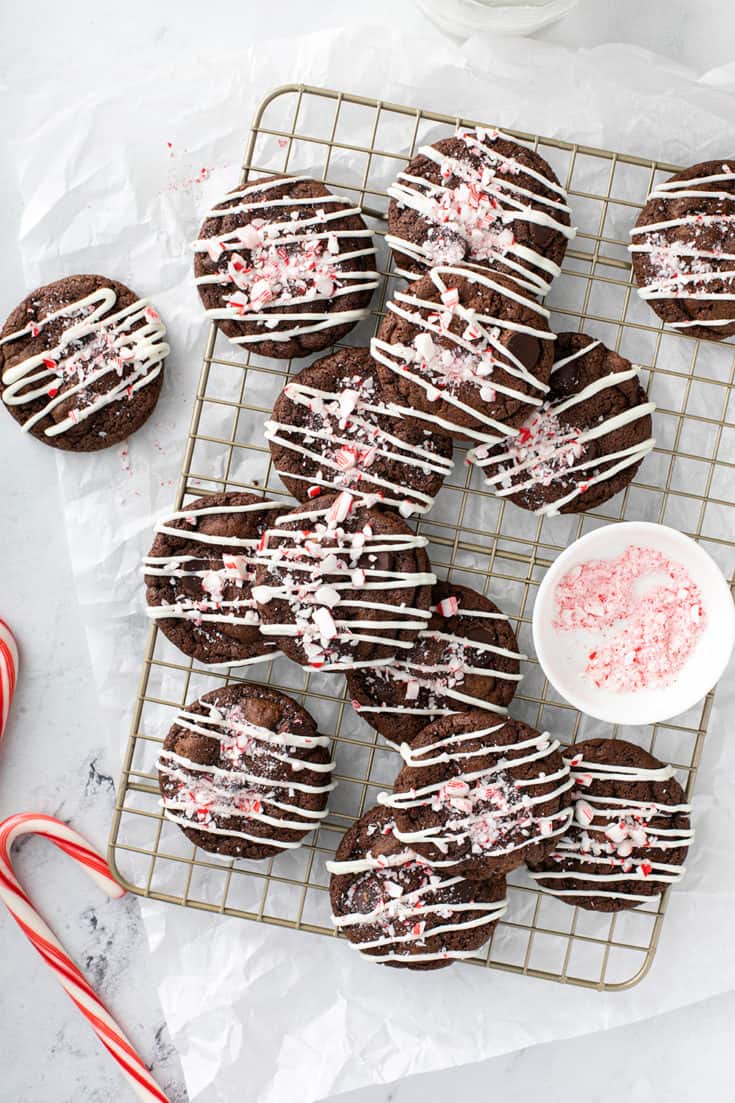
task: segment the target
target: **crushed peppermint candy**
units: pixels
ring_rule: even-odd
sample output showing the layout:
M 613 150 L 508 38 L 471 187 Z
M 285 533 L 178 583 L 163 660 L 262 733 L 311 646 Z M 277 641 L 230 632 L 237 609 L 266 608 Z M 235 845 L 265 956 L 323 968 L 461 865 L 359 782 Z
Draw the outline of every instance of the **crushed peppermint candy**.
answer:
M 434 867 L 424 857 L 398 842 L 394 834 L 395 823 L 380 810 L 372 810 L 360 820 L 361 833 L 372 840 L 368 848 L 358 841 L 351 850 L 326 865 L 331 874 L 334 909 L 333 921 L 359 949 L 378 954 L 377 961 L 388 961 L 417 955 L 426 959 L 450 959 L 467 947 L 460 941 L 463 930 L 474 931 L 483 940 L 489 936 L 491 926 L 505 910 L 505 901 L 487 891 L 489 886 L 474 886 Z
M 547 487 L 561 478 L 574 467 L 582 456 L 583 446 L 580 442 L 581 429 L 561 423 L 552 406 L 547 402 L 541 409 L 533 413 L 519 428 L 517 435 L 507 440 L 507 458 L 499 468 L 498 475 L 502 474 L 501 485 L 509 490 L 518 479 L 523 485 L 532 484 Z
M 483 345 L 472 351 L 459 347 L 447 347 L 434 340 L 429 332 L 421 332 L 414 337 L 410 346 L 399 344 L 393 345 L 393 351 L 408 364 L 416 367 L 423 378 L 431 380 L 432 389 L 428 396 L 438 400 L 442 392 L 456 394 L 462 385 L 471 384 L 486 391 L 482 398 L 486 401 L 493 401 L 492 389 L 485 381 L 494 372 L 497 360 L 501 359 L 501 367 L 505 362 L 492 347 Z M 464 340 L 479 341 L 482 335 L 478 328 L 472 335 L 466 334 Z M 497 340 L 500 332 L 497 326 L 491 332 L 494 340 Z
M 49 401 L 39 409 L 32 411 L 23 423 L 23 429 L 34 429 L 40 422 L 45 437 L 52 439 L 114 403 L 128 400 L 158 377 L 169 348 L 164 339 L 166 330 L 156 310 L 145 300 L 138 300 L 121 309 L 115 289 L 102 285 L 77 301 L 68 304 L 2 338 L 1 344 L 11 344 L 25 336 L 38 337 L 48 324 L 55 322 L 59 331 L 56 345 L 19 359 L 5 370 L 3 401 L 10 407 L 28 405 L 44 393 Z
M 670 560 L 653 548 L 632 546 L 615 559 L 591 560 L 575 567 L 565 574 L 557 586 L 554 628 L 561 631 L 579 631 L 591 634 L 583 674 L 598 687 L 619 692 L 631 692 L 671 684 L 686 664 L 702 636 L 706 621 L 701 591 L 682 564 Z
M 302 792 L 284 785 L 293 775 L 303 776 L 306 752 L 324 740 L 321 736 L 289 732 L 285 716 L 270 728 L 251 721 L 242 701 L 215 703 L 204 698 L 177 717 L 176 727 L 182 733 L 172 746 L 161 750 L 158 763 L 164 811 L 167 817 L 183 827 L 195 827 L 221 836 L 240 835 L 270 840 L 269 818 L 284 808 L 284 800 L 288 801 L 289 828 L 306 834 L 314 825 L 312 814 L 302 814 L 301 808 L 306 799 Z M 333 786 L 325 771 L 323 781 L 313 791 L 326 795 Z M 202 741 L 214 749 L 216 756 L 213 763 L 201 747 Z
M 390 193 L 404 205 L 414 208 L 431 226 L 421 250 L 428 263 L 456 263 L 468 256 L 477 261 L 506 256 L 516 245 L 515 233 L 506 222 L 507 211 L 517 211 L 520 206 L 516 187 L 510 196 L 506 192 L 508 177 L 518 177 L 523 171 L 522 165 L 511 160 L 505 160 L 490 147 L 477 141 L 475 131 L 456 135 L 468 147 L 461 157 L 436 155 L 441 185 L 433 185 L 426 179 L 418 187 L 414 180 L 402 173 Z
M 276 599 L 278 616 L 285 603 L 285 624 L 267 618 L 260 628 L 264 635 L 293 637 L 298 662 L 316 669 L 355 662 L 355 650 L 362 643 L 379 644 L 382 639 L 392 640 L 396 628 L 420 629 L 430 616 L 428 610 L 413 607 L 411 599 L 421 586 L 432 583 L 434 576 L 419 570 L 404 569 L 401 554 L 424 546 L 425 540 L 408 529 L 396 533 L 384 514 L 375 514 L 375 533 L 367 503 L 342 490 L 325 507 L 297 515 L 294 526 L 269 529 L 257 550 L 256 561 L 267 567 L 267 580 L 251 588 L 256 605 L 266 608 Z M 392 599 L 392 590 L 399 591 L 399 600 Z M 416 564 L 412 553 L 408 568 Z
M 516 786 L 512 773 L 501 770 L 473 779 L 472 785 L 460 777 L 451 778 L 431 794 L 429 803 L 432 810 L 443 814 L 446 818 L 445 828 L 446 838 L 453 839 L 466 846 L 473 856 L 501 851 L 515 839 L 526 838 L 530 840 L 539 829 L 540 817 L 535 816 L 529 790 Z
M 453 595 L 439 601 L 437 605 L 437 611 L 442 617 L 449 618 L 454 616 L 457 614 L 459 607 L 459 601 L 457 597 Z
M 306 176 L 280 181 L 261 181 L 232 193 L 210 213 L 194 249 L 209 258 L 211 269 L 196 276 L 197 285 L 217 285 L 220 305 L 209 310 L 217 317 L 228 317 L 289 336 L 312 333 L 357 320 L 367 312 L 367 294 L 377 285 L 378 273 L 369 266 L 375 255 L 369 231 L 360 218 L 360 210 L 347 197 L 328 194 L 308 197 L 298 191 Z M 242 334 L 238 340 L 248 343 L 252 334 Z M 252 340 L 262 339 L 262 329 Z

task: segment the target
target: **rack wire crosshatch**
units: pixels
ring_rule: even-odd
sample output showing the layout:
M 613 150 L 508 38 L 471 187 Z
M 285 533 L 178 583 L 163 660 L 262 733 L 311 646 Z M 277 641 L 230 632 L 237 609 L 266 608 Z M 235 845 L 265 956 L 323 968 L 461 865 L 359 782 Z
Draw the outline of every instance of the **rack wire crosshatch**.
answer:
M 352 712 L 342 676 L 307 673 L 284 659 L 218 674 L 182 655 L 152 626 L 113 820 L 109 856 L 115 875 L 129 891 L 158 900 L 335 937 L 330 921 L 325 864 L 344 830 L 390 785 L 397 769 L 396 752 Z M 676 166 L 508 130 L 541 152 L 567 187 L 578 233 L 548 299 L 553 330 L 584 329 L 636 363 L 658 408 L 655 417 L 657 445 L 630 486 L 595 513 L 542 519 L 492 497 L 461 456 L 430 513 L 419 521 L 436 573 L 484 590 L 510 615 L 524 651 L 531 654 L 530 623 L 536 588 L 556 554 L 591 527 L 622 519 L 665 522 L 700 540 L 732 581 L 735 574 L 735 504 L 730 493 L 735 470 L 735 349 L 731 343 L 703 342 L 666 330 L 632 287 L 627 249 L 628 232 L 653 183 L 676 171 Z M 154 765 L 164 736 L 182 705 L 216 686 L 247 679 L 273 684 L 303 702 L 334 741 L 338 781 L 328 818 L 304 846 L 265 863 L 223 861 L 194 847 L 162 814 Z M 396 280 L 384 241 L 387 186 L 418 147 L 448 136 L 459 125 L 489 125 L 320 88 L 292 84 L 272 91 L 261 104 L 252 126 L 241 178 L 277 172 L 311 175 L 360 202 L 378 244 L 382 286 L 375 294 L 371 317 L 348 336 L 348 344 L 367 344 Z M 537 890 L 522 870 L 509 878 L 509 908 L 490 943 L 471 963 L 598 989 L 623 989 L 641 980 L 653 961 L 670 892 L 645 907 L 608 916 L 573 908 Z M 293 365 L 250 356 L 210 327 L 174 509 L 207 492 L 263 488 L 271 498 L 290 500 L 272 469 L 261 426 Z M 558 698 L 531 657 L 512 710 L 516 716 L 569 742 L 599 734 L 618 734 L 643 744 L 661 759 L 672 762 L 690 795 L 712 706 L 712 694 L 690 712 L 670 722 L 629 730 L 608 727 L 585 717 Z

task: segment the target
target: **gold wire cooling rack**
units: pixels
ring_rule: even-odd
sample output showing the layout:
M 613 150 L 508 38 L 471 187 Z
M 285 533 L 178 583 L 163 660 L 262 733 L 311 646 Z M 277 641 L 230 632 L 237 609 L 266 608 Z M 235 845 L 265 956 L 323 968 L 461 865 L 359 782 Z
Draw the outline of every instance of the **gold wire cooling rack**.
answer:
M 203 910 L 336 937 L 330 922 L 325 865 L 344 831 L 391 784 L 398 767 L 396 753 L 351 709 L 342 676 L 307 673 L 284 659 L 218 674 L 183 656 L 152 627 L 112 825 L 110 860 L 118 880 L 134 893 Z M 584 329 L 636 363 L 658 408 L 655 418 L 657 445 L 630 486 L 594 514 L 541 519 L 489 495 L 460 452 L 455 471 L 418 527 L 430 539 L 429 553 L 436 572 L 487 592 L 512 618 L 524 651 L 531 653 L 530 624 L 536 588 L 555 555 L 590 528 L 624 519 L 664 522 L 702 541 L 730 579 L 735 571 L 735 507 L 730 490 L 735 473 L 735 348 L 727 343 L 703 342 L 666 330 L 633 289 L 627 252 L 628 232 L 653 183 L 677 170 L 675 166 L 518 132 L 510 132 L 542 153 L 567 187 L 579 231 L 548 301 L 555 330 Z M 216 686 L 249 679 L 270 683 L 304 703 L 334 740 L 338 781 L 329 816 L 309 843 L 266 863 L 222 860 L 195 848 L 161 813 L 155 766 L 160 744 L 181 706 Z M 387 187 L 418 146 L 431 143 L 474 121 L 319 88 L 291 84 L 273 91 L 260 106 L 250 133 L 241 177 L 278 172 L 311 175 L 360 203 L 376 236 L 383 279 L 369 319 L 350 335 L 349 343 L 368 344 L 396 279 L 384 241 Z M 655 955 L 669 894 L 637 910 L 604 916 L 573 908 L 539 892 L 521 870 L 510 877 L 510 906 L 489 947 L 470 960 L 476 964 L 598 989 L 624 989 L 644 977 Z M 293 365 L 250 356 L 210 327 L 175 507 L 208 492 L 265 488 L 271 497 L 289 499 L 272 469 L 262 424 Z M 602 734 L 630 738 L 675 765 L 688 794 L 692 791 L 713 697 L 673 721 L 630 730 L 605 725 L 584 716 L 557 697 L 532 657 L 512 709 L 515 715 L 567 742 Z

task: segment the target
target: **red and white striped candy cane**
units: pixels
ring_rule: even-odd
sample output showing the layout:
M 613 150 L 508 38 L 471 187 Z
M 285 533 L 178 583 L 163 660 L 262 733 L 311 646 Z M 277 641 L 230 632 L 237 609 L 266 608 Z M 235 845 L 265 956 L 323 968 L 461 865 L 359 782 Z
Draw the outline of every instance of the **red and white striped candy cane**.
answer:
M 90 1023 L 100 1040 L 120 1066 L 138 1098 L 149 1103 L 169 1103 L 168 1098 L 155 1083 L 148 1069 L 82 974 L 37 911 L 15 876 L 10 857 L 11 848 L 15 840 L 26 834 L 35 834 L 47 838 L 82 865 L 94 882 L 112 898 L 122 897 L 125 891 L 113 878 L 106 862 L 76 831 L 54 818 L 42 814 L 23 813 L 9 817 L 0 824 L 0 896 L 14 918 L 41 956 L 54 972 L 60 984 Z
M 0 740 L 5 729 L 17 679 L 19 660 L 17 645 L 14 637 L 7 623 L 0 618 Z

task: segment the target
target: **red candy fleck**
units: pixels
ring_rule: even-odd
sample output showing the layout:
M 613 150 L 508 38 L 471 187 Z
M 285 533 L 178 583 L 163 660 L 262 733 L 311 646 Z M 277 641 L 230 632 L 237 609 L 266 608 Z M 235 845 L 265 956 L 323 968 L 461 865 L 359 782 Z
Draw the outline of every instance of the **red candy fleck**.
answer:
M 344 521 L 353 508 L 353 498 L 349 493 L 343 491 L 337 497 L 326 512 L 326 519 L 327 523 L 332 525 L 340 523 Z
M 454 596 L 451 596 L 440 601 L 437 606 L 437 610 L 442 617 L 451 617 L 457 614 L 459 606 L 458 598 Z

